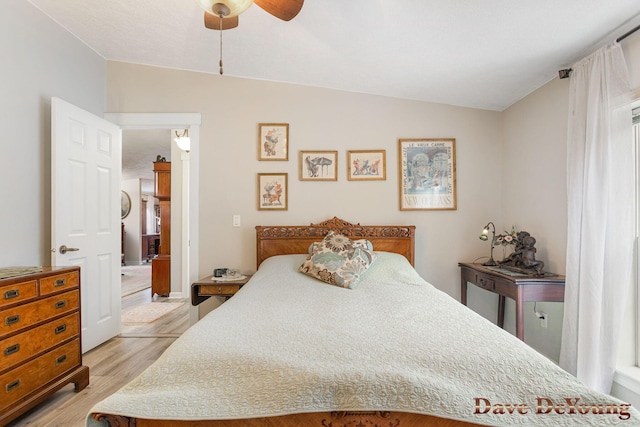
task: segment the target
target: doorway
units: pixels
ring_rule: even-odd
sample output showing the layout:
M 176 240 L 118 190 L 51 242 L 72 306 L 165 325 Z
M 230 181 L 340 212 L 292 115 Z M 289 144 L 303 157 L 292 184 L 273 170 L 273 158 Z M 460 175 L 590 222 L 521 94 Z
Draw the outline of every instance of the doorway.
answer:
M 173 157 L 173 161 L 179 161 L 183 165 L 182 172 L 183 176 L 182 183 L 183 196 L 180 204 L 180 208 L 182 213 L 180 223 L 175 225 L 176 229 L 180 229 L 180 255 L 178 274 L 172 276 L 171 298 L 185 298 L 190 302 L 190 284 L 196 281 L 199 268 L 198 233 L 199 215 L 199 203 L 197 195 L 199 191 L 199 130 L 201 118 L 200 113 L 108 113 L 104 115 L 106 119 L 119 125 L 124 130 L 157 130 L 188 129 L 191 140 L 191 151 Z M 194 324 L 198 319 L 198 312 L 196 307 L 188 304 L 189 324 Z
M 168 335 L 177 336 L 186 329 L 184 325 L 188 322 L 187 300 L 176 296 L 175 292 L 170 297 L 170 282 L 179 282 L 182 252 L 179 239 L 164 239 L 171 234 L 159 227 L 170 227 L 179 238 L 182 232 L 181 228 L 182 170 L 181 152 L 173 141 L 173 131 L 166 129 L 124 129 L 122 133 L 122 174 L 121 187 L 130 208 L 128 213 L 124 208 L 122 217 L 124 262 L 121 268 L 122 313 L 121 337 Z M 165 195 L 170 197 L 172 203 L 161 208 L 160 199 L 156 198 L 156 165 L 162 165 L 172 170 L 160 181 L 166 184 L 168 175 L 171 184 Z M 152 284 L 152 272 L 155 268 L 168 274 L 163 281 L 166 285 L 166 294 L 158 295 L 158 283 Z M 162 240 L 171 249 L 165 248 L 172 258 L 161 261 L 157 258 L 161 252 L 160 244 Z M 170 221 L 161 220 L 161 212 L 171 210 Z M 170 270 L 179 274 L 169 274 L 169 264 L 173 264 Z

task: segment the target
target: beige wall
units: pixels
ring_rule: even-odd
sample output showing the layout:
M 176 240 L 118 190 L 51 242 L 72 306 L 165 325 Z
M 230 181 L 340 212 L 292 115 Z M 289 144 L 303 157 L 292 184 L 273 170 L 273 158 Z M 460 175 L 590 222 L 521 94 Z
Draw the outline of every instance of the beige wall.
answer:
M 233 266 L 247 272 L 255 270 L 255 224 L 304 224 L 321 221 L 335 215 L 361 224 L 413 224 L 417 226 L 416 268 L 423 277 L 455 298 L 459 298 L 458 260 L 469 261 L 488 254 L 488 244 L 477 240 L 479 229 L 491 219 L 500 230 L 515 225 L 532 233 L 538 240 L 538 256 L 552 270 L 563 273 L 566 229 L 565 150 L 568 80 L 554 80 L 501 113 L 307 87 L 109 62 L 105 74 L 105 61 L 26 2 L 18 0 L 0 1 L 0 55 L 12 59 L 3 66 L 4 77 L 11 82 L 0 99 L 0 113 L 5 129 L 4 143 L 0 145 L 0 178 L 4 182 L 21 182 L 21 186 L 0 185 L 0 196 L 6 208 L 0 210 L 0 258 L 5 265 L 48 263 L 49 229 L 49 132 L 50 96 L 58 96 L 98 115 L 107 112 L 202 112 L 200 163 L 200 275 L 208 274 L 216 266 Z M 452 137 L 457 139 L 458 210 L 454 211 L 398 211 L 397 138 Z M 351 182 L 346 180 L 345 152 L 350 149 L 385 149 L 387 153 L 387 180 L 383 182 Z M 299 182 L 298 177 L 298 150 L 330 149 L 339 151 L 339 180 L 335 182 Z M 288 172 L 290 207 L 287 212 L 263 212 L 256 209 L 256 172 Z M 260 122 L 285 122 L 290 124 L 290 160 L 286 162 L 257 162 L 257 127 Z M 527 343 L 557 361 L 562 311 L 560 304 L 541 304 L 537 308 L 549 314 L 549 327 L 542 330 L 527 305 Z M 636 91 L 640 84 L 640 37 L 634 36 L 623 43 Z M 493 320 L 497 304 L 493 295 L 471 288 L 470 307 Z M 507 306 L 506 328 L 514 331 L 513 304 Z M 231 219 L 234 214 L 242 215 L 242 228 L 232 228 Z
M 477 238 L 482 227 L 488 220 L 495 221 L 498 231 L 514 226 L 531 232 L 538 240 L 538 258 L 545 261 L 549 270 L 564 273 L 566 221 L 565 162 L 568 81 L 556 79 L 502 113 L 478 110 L 307 87 L 109 62 L 107 74 L 108 93 L 107 106 L 109 112 L 202 112 L 200 163 L 200 275 L 210 274 L 211 269 L 218 266 L 232 266 L 247 272 L 255 271 L 255 247 L 254 226 L 260 224 L 305 224 L 324 220 L 335 215 L 350 221 L 371 224 L 399 223 L 417 225 L 416 266 L 419 273 L 434 285 L 459 299 L 459 272 L 456 261 L 470 261 L 489 254 L 489 246 Z M 398 206 L 397 138 L 452 137 L 457 139 L 458 210 L 454 211 L 399 211 Z M 533 304 L 526 306 L 526 342 L 554 360 L 558 360 L 562 320 L 562 304 L 546 303 L 536 307 L 549 315 L 548 329 L 543 329 L 533 314 Z M 352 182 L 346 180 L 345 152 L 351 149 L 387 149 L 387 180 L 383 182 Z M 339 151 L 339 178 L 337 182 L 302 182 L 298 180 L 298 150 L 330 149 Z M 285 212 L 263 212 L 256 209 L 256 176 L 258 172 L 289 172 L 289 210 Z M 290 158 L 288 162 L 257 162 L 257 123 L 285 122 L 290 124 Z M 471 286 L 468 305 L 495 322 L 498 298 Z M 513 332 L 515 328 L 513 303 L 507 305 L 506 328 Z M 242 228 L 232 228 L 232 214 L 242 215 Z
M 505 226 L 515 225 L 518 230 L 526 230 L 536 238 L 537 258 L 545 262 L 545 270 L 565 274 L 567 215 L 566 192 L 566 142 L 568 111 L 568 94 L 569 80 L 556 78 L 503 112 L 502 182 L 503 186 L 501 209 Z M 536 310 L 547 314 L 547 328 L 542 328 L 534 312 L 534 303 L 525 303 L 525 338 L 528 343 L 535 343 L 534 347 L 555 361 L 559 360 L 563 310 L 563 303 L 536 303 Z M 514 302 L 508 298 L 506 307 L 505 328 L 515 333 Z
M 556 78 L 504 111 L 503 116 L 502 178 L 503 186 L 501 211 L 505 226 L 515 225 L 532 233 L 537 240 L 538 258 L 545 261 L 547 271 L 565 273 L 567 219 L 566 188 L 566 141 L 568 121 L 568 100 L 570 79 L 560 80 Z M 563 305 L 556 303 L 538 303 L 535 309 L 548 314 L 548 328 L 541 328 L 539 320 L 535 317 L 532 302 L 525 307 L 526 341 L 544 354 L 557 361 L 559 357 L 562 328 Z M 640 32 L 621 42 L 631 77 L 631 86 L 635 99 L 640 99 Z M 621 303 L 621 310 L 628 304 L 629 314 L 623 332 L 624 336 L 621 357 L 628 363 L 632 363 L 635 356 L 634 342 L 636 330 L 635 310 L 635 288 L 629 300 Z M 515 329 L 513 301 L 507 300 L 505 327 L 513 333 Z
M 488 254 L 488 245 L 477 238 L 482 227 L 489 219 L 500 222 L 500 205 L 501 113 L 492 112 L 337 91 L 113 62 L 107 66 L 108 112 L 198 112 L 202 114 L 200 141 L 200 275 L 208 275 L 215 266 L 231 266 L 246 272 L 255 271 L 255 225 L 302 224 L 321 221 L 336 215 L 349 221 L 367 224 L 413 224 L 417 226 L 416 267 L 425 278 L 453 296 L 459 299 L 459 273 L 456 262 Z M 457 139 L 458 211 L 398 211 L 397 138 L 452 137 Z M 370 182 L 346 181 L 346 149 L 385 149 L 387 153 L 387 180 Z M 338 182 L 302 182 L 298 180 L 298 150 L 321 150 L 339 151 Z M 285 172 L 289 174 L 289 211 L 257 211 L 255 174 L 259 172 Z M 257 161 L 257 124 L 271 122 L 290 124 L 290 156 L 287 162 Z M 242 228 L 232 228 L 233 214 L 241 214 Z

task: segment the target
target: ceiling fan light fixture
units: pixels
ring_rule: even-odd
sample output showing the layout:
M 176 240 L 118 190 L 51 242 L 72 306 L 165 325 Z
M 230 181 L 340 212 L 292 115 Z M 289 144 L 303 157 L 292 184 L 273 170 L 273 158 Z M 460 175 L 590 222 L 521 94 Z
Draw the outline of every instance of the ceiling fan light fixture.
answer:
M 227 18 L 238 16 L 253 4 L 253 0 L 195 0 L 198 5 L 206 12 L 213 15 L 218 16 L 222 15 L 222 17 Z

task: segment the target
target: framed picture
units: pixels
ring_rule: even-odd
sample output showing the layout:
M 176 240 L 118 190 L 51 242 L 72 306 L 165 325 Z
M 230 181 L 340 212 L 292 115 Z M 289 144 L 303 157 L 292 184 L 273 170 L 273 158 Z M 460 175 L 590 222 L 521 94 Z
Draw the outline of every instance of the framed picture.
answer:
M 288 160 L 289 124 L 265 124 L 261 123 L 259 126 L 258 144 L 259 160 Z
M 457 210 L 456 199 L 456 170 L 455 139 L 399 139 L 399 156 L 400 210 Z
M 337 181 L 337 161 L 338 151 L 299 151 L 299 179 L 302 181 Z
M 258 210 L 288 210 L 288 173 L 258 173 Z
M 127 217 L 130 212 L 131 208 L 131 199 L 128 193 L 123 190 L 121 190 L 121 219 L 123 219 Z
M 386 180 L 386 150 L 353 150 L 347 152 L 347 180 Z

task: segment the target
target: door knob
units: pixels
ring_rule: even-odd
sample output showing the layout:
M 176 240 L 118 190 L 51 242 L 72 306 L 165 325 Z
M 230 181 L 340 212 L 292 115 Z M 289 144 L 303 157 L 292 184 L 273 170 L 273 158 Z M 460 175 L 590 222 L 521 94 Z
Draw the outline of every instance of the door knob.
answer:
M 78 248 L 70 248 L 65 245 L 61 245 L 59 249 L 59 253 L 62 254 L 66 254 L 66 252 L 78 251 L 80 249 Z

